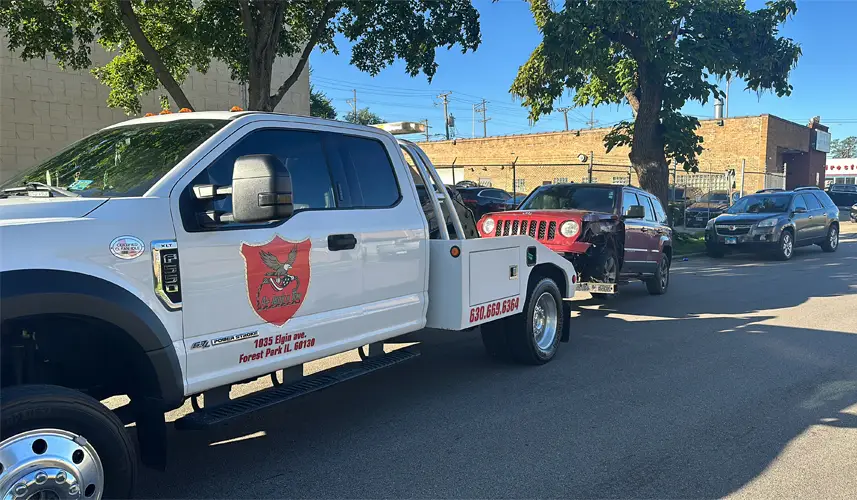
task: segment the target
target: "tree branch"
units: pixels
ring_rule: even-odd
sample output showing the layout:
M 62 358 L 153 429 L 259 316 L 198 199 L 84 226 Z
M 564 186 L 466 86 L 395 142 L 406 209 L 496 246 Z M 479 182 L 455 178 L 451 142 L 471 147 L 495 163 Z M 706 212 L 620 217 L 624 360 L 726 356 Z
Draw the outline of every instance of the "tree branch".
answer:
M 276 94 L 271 97 L 271 110 L 277 106 L 291 86 L 295 83 L 308 62 L 309 57 L 314 47 L 318 42 L 322 35 L 328 23 L 334 16 L 338 10 L 339 6 L 339 2 L 328 2 L 303 51 L 299 60 L 298 60 L 292 73 L 279 88 Z
M 252 17 L 252 13 L 250 9 L 249 0 L 239 0 L 240 13 L 243 25 L 248 38 L 249 45 L 253 51 L 256 46 L 256 31 L 254 22 Z
M 174 100 L 179 107 L 193 109 L 192 105 L 156 50 L 151 44 L 142 29 L 138 19 L 132 7 L 130 0 L 117 0 L 122 21 L 128 30 L 133 40 L 153 69 L 159 81 Z
M 638 95 L 639 91 L 639 87 L 635 92 L 626 92 L 625 96 L 628 101 L 634 115 L 636 119 L 638 113 L 640 104 Z

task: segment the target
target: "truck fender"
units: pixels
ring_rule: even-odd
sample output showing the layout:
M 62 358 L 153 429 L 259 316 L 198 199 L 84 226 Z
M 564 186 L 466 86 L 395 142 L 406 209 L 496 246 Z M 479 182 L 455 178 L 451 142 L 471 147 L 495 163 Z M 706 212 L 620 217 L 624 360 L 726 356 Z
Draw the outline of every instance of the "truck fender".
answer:
M 139 346 L 146 355 L 157 379 L 148 390 L 146 397 L 158 401 L 171 409 L 181 405 L 184 399 L 183 377 L 177 355 L 168 332 L 158 317 L 142 300 L 123 288 L 103 279 L 70 271 L 42 269 L 0 271 L 0 298 L 4 306 L 0 309 L 0 323 L 19 318 L 47 314 L 65 314 L 90 317 L 113 325 L 126 334 Z

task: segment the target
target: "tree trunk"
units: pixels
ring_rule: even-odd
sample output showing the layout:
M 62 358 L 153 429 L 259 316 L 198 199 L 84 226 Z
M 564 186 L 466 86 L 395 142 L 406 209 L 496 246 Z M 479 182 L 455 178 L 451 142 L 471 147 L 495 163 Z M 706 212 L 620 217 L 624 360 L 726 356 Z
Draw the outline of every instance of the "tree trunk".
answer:
M 666 210 L 668 206 L 668 172 L 664 148 L 664 142 L 660 118 L 660 112 L 662 105 L 663 79 L 658 77 L 646 64 L 639 64 L 639 71 L 640 88 L 638 106 L 636 113 L 630 157 L 631 162 L 639 178 L 640 186 L 645 190 L 657 196 Z
M 134 12 L 130 0 L 117 0 L 121 18 L 123 23 L 129 31 L 130 35 L 141 52 L 153 69 L 160 83 L 180 108 L 194 109 L 178 83 L 166 67 L 157 51 L 151 44 L 144 33 Z

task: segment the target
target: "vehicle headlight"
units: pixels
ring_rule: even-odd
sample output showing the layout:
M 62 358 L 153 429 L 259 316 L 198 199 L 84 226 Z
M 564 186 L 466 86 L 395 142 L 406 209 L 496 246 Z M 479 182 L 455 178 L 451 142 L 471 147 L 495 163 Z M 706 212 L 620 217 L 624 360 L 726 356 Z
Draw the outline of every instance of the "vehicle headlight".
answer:
M 778 219 L 776 218 L 771 218 L 760 221 L 757 226 L 761 228 L 766 227 L 773 227 L 777 225 Z
M 483 233 L 489 234 L 494 232 L 496 225 L 495 226 L 495 222 L 492 218 L 488 218 L 483 221 L 482 226 Z
M 578 222 L 571 220 L 573 221 L 567 221 L 562 223 L 560 227 L 560 234 L 565 237 L 573 237 L 579 232 L 580 228 Z
M 714 226 L 716 218 L 711 218 L 713 219 L 709 219 L 706 226 L 706 229 L 710 229 Z

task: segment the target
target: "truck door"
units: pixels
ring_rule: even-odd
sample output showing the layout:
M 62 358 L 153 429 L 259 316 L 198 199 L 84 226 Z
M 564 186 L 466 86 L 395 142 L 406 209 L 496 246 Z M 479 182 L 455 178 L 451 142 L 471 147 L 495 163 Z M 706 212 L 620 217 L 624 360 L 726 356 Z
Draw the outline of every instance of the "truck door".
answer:
M 364 312 L 363 255 L 367 248 L 360 230 L 366 223 L 365 214 L 344 207 L 325 155 L 325 134 L 318 130 L 287 128 L 281 121 L 256 121 L 245 126 L 216 147 L 174 187 L 171 202 L 181 264 L 184 341 L 187 357 L 187 390 L 192 393 L 298 364 L 328 352 L 339 352 L 342 345 L 373 330 L 362 317 Z M 294 214 L 286 219 L 257 224 L 214 223 L 205 216 L 206 211 L 231 212 L 231 199 L 228 195 L 209 200 L 196 199 L 192 186 L 204 184 L 230 186 L 235 159 L 251 154 L 270 154 L 280 159 L 290 172 L 293 192 Z
M 623 273 L 627 272 L 631 273 L 644 272 L 648 272 L 650 264 L 649 255 L 649 245 L 646 222 L 642 219 L 635 219 L 627 218 L 624 220 L 625 230 L 625 260 L 622 269 Z M 633 191 L 624 188 L 622 196 L 622 215 L 627 214 L 631 206 L 640 205 L 644 206 Z

